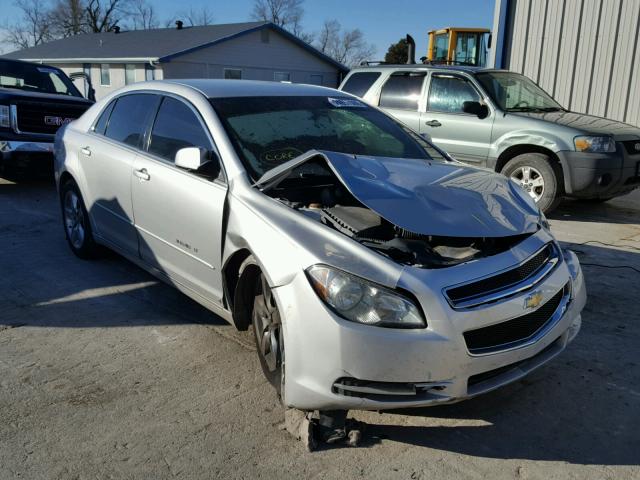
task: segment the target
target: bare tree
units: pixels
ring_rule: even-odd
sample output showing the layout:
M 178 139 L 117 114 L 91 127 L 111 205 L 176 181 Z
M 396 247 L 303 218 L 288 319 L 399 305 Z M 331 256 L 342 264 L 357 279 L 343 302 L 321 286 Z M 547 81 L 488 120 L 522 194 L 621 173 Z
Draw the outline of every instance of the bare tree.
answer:
M 214 20 L 214 16 L 209 7 L 205 6 L 199 9 L 190 8 L 188 11 L 184 10 L 180 11 L 166 21 L 165 26 L 169 28 L 174 26 L 176 20 L 180 20 L 191 26 L 204 26 L 213 24 Z
M 82 33 L 86 33 L 87 27 L 87 15 L 86 7 L 83 0 L 57 0 L 54 4 L 48 15 L 51 29 L 55 37 L 68 37 Z
M 132 0 L 129 13 L 129 16 L 132 28 L 136 30 L 145 30 L 157 28 L 159 25 L 153 4 L 150 3 L 145 0 Z
M 322 28 L 316 37 L 315 46 L 322 52 L 330 56 L 336 60 L 348 66 L 358 65 L 363 61 L 370 59 L 375 53 L 376 49 L 374 45 L 367 42 L 362 31 L 358 29 L 348 30 L 343 30 L 341 24 L 336 20 L 326 20 Z
M 14 4 L 21 12 L 19 22 L 15 24 L 7 24 L 4 28 L 6 32 L 5 36 L 5 40 L 17 48 L 22 49 L 38 45 L 51 39 L 52 35 L 48 19 L 49 13 L 47 6 L 44 0 L 16 0 Z
M 128 1 L 126 0 L 88 0 L 86 7 L 88 30 L 91 32 L 105 32 L 110 30 L 117 25 L 126 14 Z
M 302 29 L 302 20 L 304 13 L 303 4 L 303 0 L 254 0 L 253 10 L 250 17 L 255 20 L 271 22 L 281 27 L 302 38 L 303 34 Z
M 183 13 L 184 17 L 191 26 L 202 26 L 211 25 L 214 20 L 213 14 L 207 6 L 203 6 L 202 8 L 197 10 L 192 8 L 190 8 L 188 12 Z

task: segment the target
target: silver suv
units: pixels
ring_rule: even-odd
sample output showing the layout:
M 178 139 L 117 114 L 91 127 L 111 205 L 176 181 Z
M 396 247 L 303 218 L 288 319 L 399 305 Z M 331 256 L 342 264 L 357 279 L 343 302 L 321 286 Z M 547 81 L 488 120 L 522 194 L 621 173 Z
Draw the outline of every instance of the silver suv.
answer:
M 493 169 L 512 178 L 525 188 L 543 211 L 548 212 L 557 206 L 563 196 L 602 201 L 627 193 L 640 186 L 640 129 L 617 121 L 568 111 L 527 77 L 514 72 L 478 68 L 423 65 L 383 65 L 360 67 L 351 71 L 339 88 L 383 109 L 461 161 Z

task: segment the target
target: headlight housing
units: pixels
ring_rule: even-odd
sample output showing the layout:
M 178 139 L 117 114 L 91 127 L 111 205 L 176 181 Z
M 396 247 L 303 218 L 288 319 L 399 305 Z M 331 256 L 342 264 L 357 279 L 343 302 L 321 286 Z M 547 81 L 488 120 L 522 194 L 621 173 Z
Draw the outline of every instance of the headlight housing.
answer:
M 310 282 L 316 293 L 325 304 L 344 319 L 358 323 L 382 327 L 414 329 L 426 327 L 426 323 L 418 307 L 411 300 L 396 292 L 334 268 L 323 265 L 316 265 L 309 268 L 306 272 Z
M 600 153 L 611 153 L 616 151 L 616 147 L 615 142 L 611 136 L 578 136 L 574 138 L 575 150 L 579 152 Z
M 0 105 L 0 128 L 10 128 L 10 109 L 8 105 Z

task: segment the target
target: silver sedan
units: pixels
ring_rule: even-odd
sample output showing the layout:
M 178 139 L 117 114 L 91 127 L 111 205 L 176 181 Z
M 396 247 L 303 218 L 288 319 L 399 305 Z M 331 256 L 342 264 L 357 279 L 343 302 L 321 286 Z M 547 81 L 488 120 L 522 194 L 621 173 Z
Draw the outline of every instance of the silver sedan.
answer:
M 86 114 L 59 132 L 56 141 L 56 175 L 68 243 L 77 257 L 92 258 L 106 245 L 232 323 L 239 331 L 253 327 L 261 367 L 285 405 L 303 410 L 385 409 L 448 403 L 481 394 L 516 380 L 559 354 L 578 333 L 586 295 L 582 271 L 574 253 L 562 250 L 532 199 L 515 182 L 499 174 L 461 164 L 379 110 L 346 93 L 320 87 L 262 82 L 207 80 L 179 80 L 133 84 L 99 101 Z

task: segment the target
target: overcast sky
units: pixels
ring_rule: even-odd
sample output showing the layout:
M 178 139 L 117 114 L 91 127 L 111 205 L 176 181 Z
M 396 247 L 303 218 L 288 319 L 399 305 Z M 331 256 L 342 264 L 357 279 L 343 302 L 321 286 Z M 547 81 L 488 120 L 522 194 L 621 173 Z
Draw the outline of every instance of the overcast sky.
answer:
M 336 19 L 346 28 L 360 28 L 369 42 L 377 47 L 377 59 L 382 59 L 389 45 L 409 33 L 417 40 L 417 58 L 426 54 L 427 42 L 427 32 L 432 29 L 452 26 L 492 28 L 494 0 L 306 0 L 303 24 L 306 30 L 313 32 L 318 31 L 325 19 Z M 196 9 L 207 4 L 214 17 L 214 23 L 226 23 L 248 21 L 254 0 L 227 0 L 223 1 L 199 0 L 151 0 L 161 22 L 182 10 L 188 10 L 190 6 Z M 0 0 L 0 22 L 15 23 L 18 12 L 14 5 L 14 0 Z M 14 49 L 5 44 L 0 44 L 0 50 L 7 52 Z

